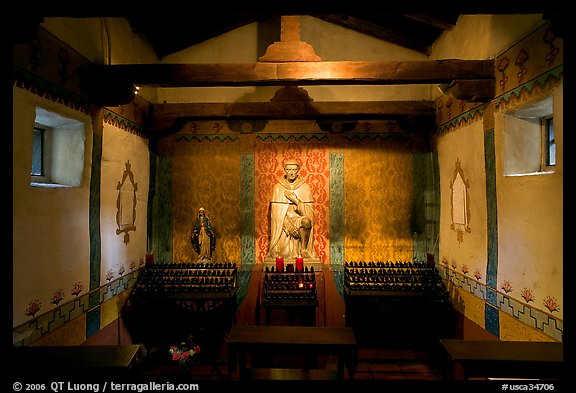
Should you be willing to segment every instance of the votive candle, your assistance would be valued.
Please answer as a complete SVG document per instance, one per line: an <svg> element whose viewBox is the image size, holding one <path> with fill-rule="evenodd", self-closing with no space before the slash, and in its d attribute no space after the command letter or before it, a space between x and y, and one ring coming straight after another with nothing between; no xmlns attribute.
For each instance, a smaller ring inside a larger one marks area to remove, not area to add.
<svg viewBox="0 0 576 393"><path fill-rule="evenodd" d="M303 257L296 257L296 270L299 271L303 271Z"/></svg>
<svg viewBox="0 0 576 393"><path fill-rule="evenodd" d="M283 270L284 266L284 258L279 256L277 257L276 258L276 270L279 271Z"/></svg>

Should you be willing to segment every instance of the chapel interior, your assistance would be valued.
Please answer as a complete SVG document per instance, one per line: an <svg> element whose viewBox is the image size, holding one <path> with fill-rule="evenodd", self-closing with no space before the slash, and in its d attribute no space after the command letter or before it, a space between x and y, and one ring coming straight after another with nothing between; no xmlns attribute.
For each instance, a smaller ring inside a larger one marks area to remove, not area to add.
<svg viewBox="0 0 576 393"><path fill-rule="evenodd" d="M312 7L269 13L252 11L132 16L81 14L36 17L19 14L12 23L12 234L12 361L12 375L113 376L132 381L195 382L202 387L246 381L331 381L368 384L385 382L526 379L559 384L568 369L563 354L565 314L573 311L564 293L563 107L565 15L552 7L472 11L437 7L394 12L375 8L341 13ZM297 181L288 180L285 163L299 163ZM291 253L281 254L282 235Z"/></svg>

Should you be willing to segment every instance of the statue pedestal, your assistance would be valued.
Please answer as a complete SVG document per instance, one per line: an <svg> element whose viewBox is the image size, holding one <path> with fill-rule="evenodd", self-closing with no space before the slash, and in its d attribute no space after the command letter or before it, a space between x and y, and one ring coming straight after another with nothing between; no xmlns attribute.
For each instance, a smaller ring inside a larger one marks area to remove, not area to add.
<svg viewBox="0 0 576 393"><path fill-rule="evenodd" d="M319 272L323 270L323 264L319 258L304 258L304 268L308 268L309 271L312 266L315 272ZM268 269L275 268L276 266L276 262L274 258L267 257L262 264L262 268L263 272L268 266ZM296 268L296 263L295 259L293 260L288 259L284 258L284 269L286 270L287 264L293 264Z"/></svg>

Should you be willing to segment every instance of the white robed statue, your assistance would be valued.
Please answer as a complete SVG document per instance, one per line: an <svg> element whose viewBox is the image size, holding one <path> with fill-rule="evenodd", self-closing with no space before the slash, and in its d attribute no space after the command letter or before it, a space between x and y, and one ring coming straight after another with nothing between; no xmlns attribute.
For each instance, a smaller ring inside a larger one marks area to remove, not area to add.
<svg viewBox="0 0 576 393"><path fill-rule="evenodd" d="M300 164L298 160L290 159L284 162L284 176L279 179L278 183L274 186L270 203L270 225L269 258L273 259L279 256L289 259L299 257L316 259L313 237L314 221L312 192L305 180L299 176Z"/></svg>

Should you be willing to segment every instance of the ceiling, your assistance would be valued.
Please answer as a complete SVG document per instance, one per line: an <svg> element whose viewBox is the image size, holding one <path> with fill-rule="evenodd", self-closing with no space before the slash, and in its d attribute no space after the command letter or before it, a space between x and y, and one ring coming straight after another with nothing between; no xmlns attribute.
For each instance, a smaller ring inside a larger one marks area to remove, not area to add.
<svg viewBox="0 0 576 393"><path fill-rule="evenodd" d="M193 23L191 23L189 14L183 14L134 16L128 17L129 22L133 32L140 35L151 44L157 56L161 58L232 30L255 22L266 23L278 23L278 36L280 32L280 15L255 13L225 14L217 13L195 14ZM413 14L362 13L358 14L335 15L331 14L309 14L312 16L361 33L428 55L432 45L444 31L449 30L454 27L459 16L459 13Z"/></svg>
<svg viewBox="0 0 576 393"><path fill-rule="evenodd" d="M289 2L273 1L265 3L239 2L204 2L203 9L195 9L191 12L165 12L169 7L157 8L151 13L138 13L127 18L134 33L139 34L151 44L159 59L227 32L254 22L267 23L276 23L278 27L278 41L280 33L280 15L309 15L364 34L428 55L433 44L444 32L453 28L461 15L480 14L543 14L544 20L563 12L561 2L500 0L485 0L481 2L466 2L459 0L448 0L441 2L414 0L401 0L397 2L380 2L356 0L344 4L335 2L326 3L309 0L302 1L293 0Z"/></svg>
<svg viewBox="0 0 576 393"><path fill-rule="evenodd" d="M92 99L102 106L116 106L131 100L135 86L183 87L204 86L295 86L348 84L367 85L412 84L439 84L450 88L449 93L462 100L483 102L492 99L494 90L494 64L489 60L433 60L422 62L315 62L308 61L260 62L253 64L143 64L93 65L85 79L90 81ZM172 12L162 12L157 8L151 13L120 15L128 20L132 31L148 41L160 59L230 31L257 22L267 28L258 29L264 50L267 45L280 40L282 16L295 15L307 15L428 55L433 45L443 33L453 28L461 16L477 13L493 14L512 13L542 13L543 19L556 19L552 27L564 38L567 24L558 10L540 6L536 9L499 8L494 6L474 10L463 8L438 8L438 3L431 3L424 10L411 7L400 12L390 9L386 13L365 9L344 11L332 6L328 14L325 7L307 7L303 9L287 9L280 12L265 12L259 9L239 11L228 9L224 13L207 10L190 12L178 11L166 6ZM197 108L188 106L169 109L172 117L183 117L215 116L211 111L219 110L226 119L233 113L237 117L272 116L279 112L285 117L287 113L296 118L303 118L313 113L317 118L320 112L333 117L335 111L344 116L395 114L414 116L414 109L409 101L408 107L382 107L383 102L363 103L367 107L355 108L335 108L336 103L328 108L307 107L287 108L288 102L266 103L266 108ZM33 31L44 19L24 14L11 18L14 23L15 42L26 42L34 37ZM100 15L74 13L73 18L97 17ZM430 116L428 107L419 109L422 115Z"/></svg>

